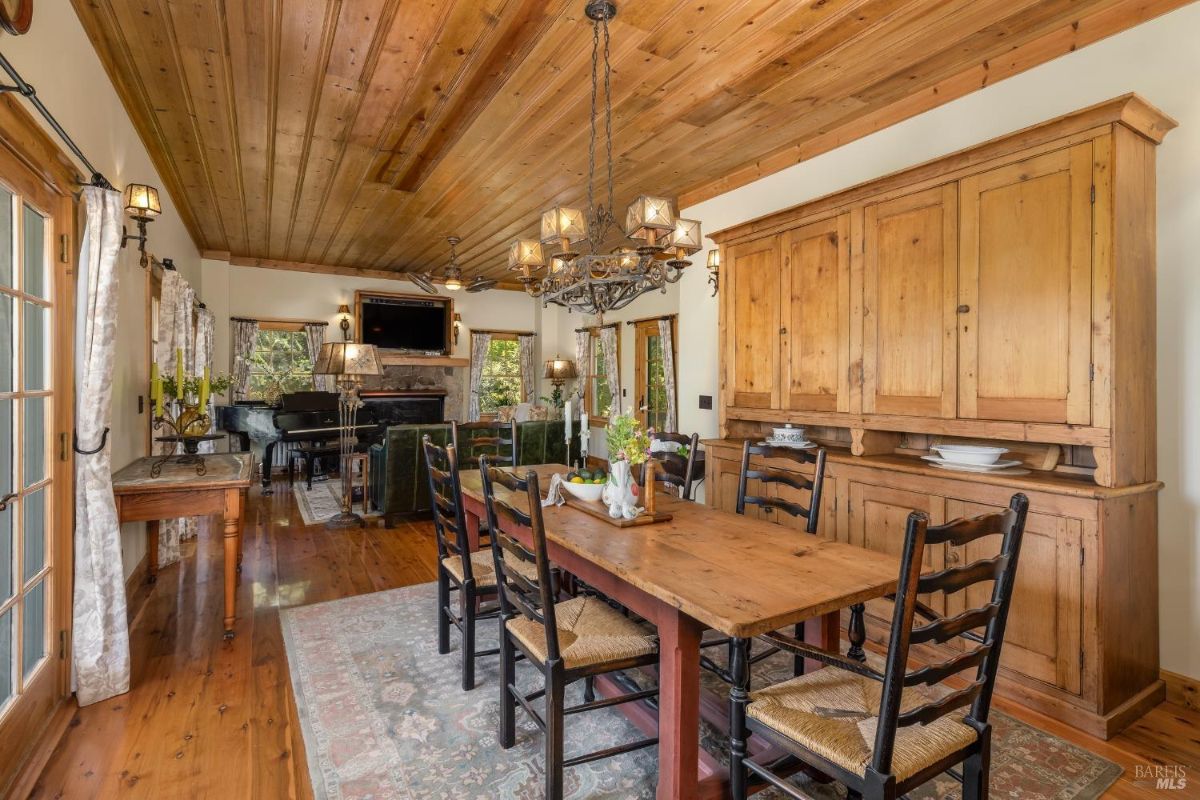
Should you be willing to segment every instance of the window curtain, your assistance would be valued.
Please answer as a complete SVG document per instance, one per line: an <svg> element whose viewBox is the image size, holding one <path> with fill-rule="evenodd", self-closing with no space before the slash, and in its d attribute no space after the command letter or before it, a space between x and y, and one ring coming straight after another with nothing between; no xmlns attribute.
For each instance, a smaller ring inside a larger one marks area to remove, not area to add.
<svg viewBox="0 0 1200 800"><path fill-rule="evenodd" d="M575 351L577 370L579 378L575 395L576 403L581 407L590 381L591 367L591 355L590 351L591 339L591 333L588 329L575 330Z"/></svg>
<svg viewBox="0 0 1200 800"><path fill-rule="evenodd" d="M322 344L325 342L328 325L323 323L304 323L304 330L307 341L307 349L310 360L315 366L319 355ZM314 391L333 391L331 383L333 376L313 374Z"/></svg>
<svg viewBox="0 0 1200 800"><path fill-rule="evenodd" d="M483 332L473 332L471 338L471 359L468 416L468 421L479 421L481 414L480 400L482 375L490 343L490 334Z"/></svg>
<svg viewBox="0 0 1200 800"><path fill-rule="evenodd" d="M231 324L233 349L232 354L233 361L232 368L233 390L233 397L234 401L245 399L249 393L250 373L250 361L256 345L258 333L258 322L251 320L233 320Z"/></svg>
<svg viewBox="0 0 1200 800"><path fill-rule="evenodd" d="M617 326L611 325L600 328L600 339L603 349L605 376L612 395L612 406L610 410L610 419L621 414L621 389L619 375L619 369L617 337L618 333Z"/></svg>
<svg viewBox="0 0 1200 800"><path fill-rule="evenodd" d="M120 533L112 487L111 448L105 447L96 453L75 455L75 510L72 651L73 682L82 707L129 691L130 657ZM121 193L87 185L83 190L86 208L86 220L79 261L76 304L76 432L81 450L93 450L100 444L111 417L113 369L118 308L118 259L124 218Z"/></svg>
<svg viewBox="0 0 1200 800"><path fill-rule="evenodd" d="M196 326L194 318L195 293L191 286L176 273L177 281L174 296L175 309L171 319L173 327L172 338L174 346L166 363L159 362L160 374L173 374L176 361L176 353L182 349L186 373L193 374L196 356ZM160 524L158 560L160 568L180 560L180 541L196 537L198 530L198 520L193 517L173 520L164 520ZM166 452L174 452L177 446L164 442ZM175 272L169 269L166 273Z"/></svg>
<svg viewBox="0 0 1200 800"><path fill-rule="evenodd" d="M678 421L676 376L674 358L673 325L673 317L658 319L658 330L662 351L662 361L664 373L664 383L667 404L665 426L667 432L678 432Z"/></svg>
<svg viewBox="0 0 1200 800"><path fill-rule="evenodd" d="M533 404L537 396L537 391L535 369L535 355L534 351L536 338L533 334L518 335L520 365L522 382L522 396L523 402Z"/></svg>
<svg viewBox="0 0 1200 800"><path fill-rule="evenodd" d="M195 342L193 368L193 374L202 376L206 367L212 374L213 362L215 316L206 307L198 310L196 317ZM209 415L210 421L209 431L215 429L215 404L214 399L210 393L208 406L204 411ZM215 452L215 442L203 442L199 444L200 452L205 453Z"/></svg>

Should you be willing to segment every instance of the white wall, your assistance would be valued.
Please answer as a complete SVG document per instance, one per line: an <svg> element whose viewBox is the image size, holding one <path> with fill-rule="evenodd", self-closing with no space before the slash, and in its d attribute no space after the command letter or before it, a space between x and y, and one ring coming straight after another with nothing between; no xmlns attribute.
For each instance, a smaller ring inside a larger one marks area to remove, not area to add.
<svg viewBox="0 0 1200 800"><path fill-rule="evenodd" d="M1189 6L796 166L682 211L685 216L701 220L706 231L714 231L791 206L1128 92L1137 92L1180 122L1158 150L1158 386L1159 476L1167 485L1160 497L1160 598L1163 668L1200 678L1200 556L1197 505L1200 500L1200 427L1196 413L1200 384L1200 277L1195 257L1200 251L1200 95L1194 81L1200 70L1200 5ZM681 282L681 429L717 435L717 414L695 409L696 394L717 394L717 299L710 299L699 269Z"/></svg>
<svg viewBox="0 0 1200 800"><path fill-rule="evenodd" d="M119 190L132 181L158 186L163 213L148 227L149 249L159 257L172 257L181 273L199 290L199 255L102 66L69 2L57 0L37 4L30 33L16 38L5 33L0 40L5 55L42 100L91 161ZM149 379L146 356L146 272L140 268L135 248L123 250L119 265L120 288L117 355L114 371L113 403L110 440L114 470L145 454L147 417L138 413L137 397L146 393ZM125 525L122 532L123 562L127 576L145 554L144 524Z"/></svg>

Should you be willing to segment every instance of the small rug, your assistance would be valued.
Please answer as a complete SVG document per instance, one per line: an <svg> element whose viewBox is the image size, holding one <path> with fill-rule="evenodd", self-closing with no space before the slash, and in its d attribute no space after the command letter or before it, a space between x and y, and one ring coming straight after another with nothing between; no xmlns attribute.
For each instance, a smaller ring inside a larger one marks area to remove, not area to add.
<svg viewBox="0 0 1200 800"><path fill-rule="evenodd" d="M339 514L342 509L342 485L339 479L331 478L324 481L317 481L313 483L312 489L308 489L305 481L300 480L293 484L292 491L304 523L310 525L321 523ZM364 513L362 502L353 504L353 510L367 519L380 516L377 512Z"/></svg>
<svg viewBox="0 0 1200 800"><path fill-rule="evenodd" d="M442 656L436 652L436 585L425 584L280 611L283 633L315 797L319 800L452 799L542 798L542 734L519 708L516 747L501 751L496 740L499 700L497 657L478 659L476 690L461 691L457 632L452 630L452 653ZM995 795L1026 800L1091 800L1100 796L1122 774L1119 765L995 711L991 782ZM657 752L652 748L565 770L565 796L576 799L625 800L654 798L657 775ZM642 737L618 711L605 709L569 717L566 729L566 757ZM756 685L790 678L790 657L776 655L754 666ZM947 775L909 794L921 800L956 800L961 787ZM842 789L798 779L799 789L817 800L837 800L845 796ZM702 726L702 744L725 761L726 732ZM518 683L530 691L541 678L531 667L518 663ZM492 641L481 638L481 647L495 647L495 623L483 625ZM581 685L568 691L568 705L581 701ZM705 672L707 688L720 691L724 685ZM762 799L782 797L773 790L754 796Z"/></svg>

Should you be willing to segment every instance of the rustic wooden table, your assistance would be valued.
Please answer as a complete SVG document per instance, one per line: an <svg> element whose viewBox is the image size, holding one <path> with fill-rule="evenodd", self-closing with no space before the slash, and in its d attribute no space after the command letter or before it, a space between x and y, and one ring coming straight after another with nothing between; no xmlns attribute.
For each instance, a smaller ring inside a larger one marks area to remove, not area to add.
<svg viewBox="0 0 1200 800"><path fill-rule="evenodd" d="M785 529L777 525L719 511L660 494L657 509L674 514L669 522L621 529L567 506L544 509L549 559L656 625L660 644L658 719L659 767L658 799L694 800L727 796L727 771L698 745L700 713L720 726L724 721L724 703L702 703L699 672L701 635L707 627L735 637L750 637L805 622L807 641L836 650L840 636L840 610L894 592L901 562L895 557ZM463 471L461 480L472 546L478 546L478 521L486 515L478 470ZM638 703L621 707L640 728L654 730L655 718ZM568 470L560 464L525 467L537 473L541 487L548 486L551 474ZM530 531L505 527L506 532L530 545ZM622 690L598 680L597 689L607 695Z"/></svg>
<svg viewBox="0 0 1200 800"><path fill-rule="evenodd" d="M157 575L159 522L165 519L221 514L224 525L224 587L225 591L224 636L228 639L234 636L236 582L241 559L241 532L246 497L253 475L253 455L249 453L203 454L204 474L198 474L196 464L181 464L173 461L163 462L156 475L153 467L163 460L161 456L144 457L131 463L113 475L113 486L119 522L147 521L149 578L152 583Z"/></svg>

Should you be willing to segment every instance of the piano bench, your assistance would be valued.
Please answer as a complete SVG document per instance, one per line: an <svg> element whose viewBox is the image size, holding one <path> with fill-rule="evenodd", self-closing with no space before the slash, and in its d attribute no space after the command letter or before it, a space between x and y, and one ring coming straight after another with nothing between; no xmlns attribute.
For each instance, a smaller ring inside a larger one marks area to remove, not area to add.
<svg viewBox="0 0 1200 800"><path fill-rule="evenodd" d="M340 446L302 446L288 452L288 465L287 469L289 485L294 484L296 459L301 459L305 460L305 475L307 488L311 490L317 460L323 458L337 458L340 454Z"/></svg>

